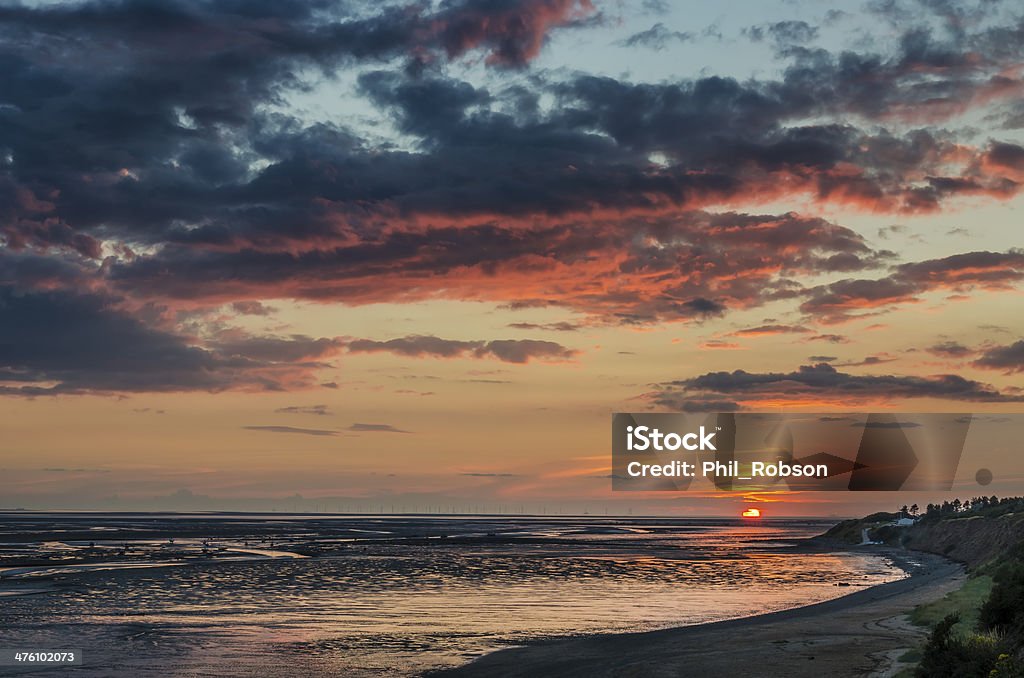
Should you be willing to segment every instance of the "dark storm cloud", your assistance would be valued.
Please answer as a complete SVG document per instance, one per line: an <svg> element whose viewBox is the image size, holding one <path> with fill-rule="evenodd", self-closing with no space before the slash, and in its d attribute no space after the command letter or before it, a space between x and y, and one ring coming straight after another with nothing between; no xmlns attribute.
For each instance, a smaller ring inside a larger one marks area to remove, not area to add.
<svg viewBox="0 0 1024 678"><path fill-rule="evenodd" d="M1015 144L1005 143L993 143L989 148L986 157L987 161L995 165L1020 171L1024 171L1024 147Z"/></svg>
<svg viewBox="0 0 1024 678"><path fill-rule="evenodd" d="M399 230L347 244L301 252L196 250L182 246L166 247L161 254L110 265L108 280L122 289L190 300L225 295L260 297L275 296L356 302L427 298L441 294L458 298L484 298L523 305L559 305L593 315L604 322L645 323L660 319L698 319L720 315L733 306L746 307L798 294L801 286L788 276L806 272L824 273L868 269L888 259L892 253L872 250L856 232L822 220L794 215L710 214L692 211L667 218L574 221L534 226L486 224L425 228L413 233ZM601 279L615 277L617 285L608 287ZM232 277L226 280L223 271L232 270Z"/></svg>
<svg viewBox="0 0 1024 678"><path fill-rule="evenodd" d="M0 285L15 285L25 290L72 288L79 289L88 288L96 274L95 264L78 256L47 256L30 250L14 251L7 249L0 249Z"/></svg>
<svg viewBox="0 0 1024 678"><path fill-rule="evenodd" d="M195 339L148 325L131 313L118 307L121 300L94 293L76 293L58 290L32 292L5 285L0 290L0 393L29 396L57 394L168 391L278 390L310 383L309 365L304 362L314 351L318 357L326 353L323 344L307 339L250 338L249 343L259 349L244 353L212 343L205 345Z"/></svg>
<svg viewBox="0 0 1024 678"><path fill-rule="evenodd" d="M840 320L915 300L926 292L942 289L961 291L978 288L997 289L1009 289L1024 280L1024 251L1015 249L1004 252L976 251L941 258L902 264L893 267L891 275L878 279L847 279L814 288L806 301L802 303L801 310L826 319Z"/></svg>
<svg viewBox="0 0 1024 678"><path fill-rule="evenodd" d="M895 275L902 279L921 284L931 284L943 286L978 285L1009 286L1024 279L1024 249L1012 249L1006 252L977 251L954 255L942 258L902 264L896 267Z"/></svg>
<svg viewBox="0 0 1024 678"><path fill-rule="evenodd" d="M34 7L10 5L0 9L0 23L21 29L20 39L27 43L55 36L117 40L113 43L96 42L97 48L113 50L131 49L144 57L160 56L169 49L184 59L205 60L214 54L231 61L230 56L306 58L321 64L344 58L367 59L414 55L421 50L439 50L454 59L476 49L485 53L489 62L506 66L521 66L537 55L549 29L577 24L594 10L589 0L446 0L432 12L427 5L383 3L376 6L325 0L299 1L206 2L202 0L134 1L104 0Z"/></svg>
<svg viewBox="0 0 1024 678"><path fill-rule="evenodd" d="M779 45L780 77L737 79L712 75L652 83L548 69L508 79L538 56L552 30L589 27L600 16L587 0L453 0L435 4L170 0L96 1L0 7L0 283L20 287L0 314L25 314L14 350L0 362L5 380L23 393L297 387L339 347L335 339L260 337L202 327L202 319L171 326L165 316L211 306L257 317L271 311L259 302L273 298L355 303L453 298L495 302L517 308L557 306L587 315L586 325L697 321L779 300L802 300L807 314L832 319L913 299L934 288L1005 287L1019 283L1022 268L1012 253L973 253L897 267L880 280L861 273L888 263L894 254L872 248L856 232L809 215L746 215L744 205L791 199L875 212L936 211L958 196L1003 199L1016 194L1022 181L1021 146L997 138L974 147L959 115L1013 105L1020 98L1024 27L1019 18L986 28L948 7L927 6L947 29L900 14L894 52L813 48L816 27L792 21L759 29ZM362 135L354 115L311 124L288 106L291 95L333 89L399 144ZM566 359L572 351L553 343L469 342L437 350L518 362L534 357ZM74 345L26 307L67 316L68 335L111 336L110 346ZM459 80L447 62L480 59L496 73L485 86ZM807 290L803 279L839 273L849 278ZM638 44L682 37L656 25Z"/></svg>
<svg viewBox="0 0 1024 678"><path fill-rule="evenodd" d="M68 247L98 257L98 243L92 231L131 233L134 239L162 241L179 225L219 224L234 214L236 224L250 222L252 161L300 155L308 137L292 119L260 113L261 107L281 103L286 92L306 87L298 74L313 69L331 75L358 61L390 62L409 57L428 60L435 51L454 59L472 50L482 51L493 65L521 67L538 52L548 29L572 24L591 10L587 0L522 0L447 2L431 15L423 6L376 7L373 15L361 18L336 2L213 3L187 0L95 3L0 7L0 89L5 94L0 110L0 148L11 158L0 175L0 204L13 206L19 219L1 217L0 230L10 246ZM355 153L361 141L333 129L331 149ZM268 206L271 217L287 219L285 203Z"/></svg>
<svg viewBox="0 0 1024 678"><path fill-rule="evenodd" d="M978 360L974 362L975 366L987 369L1001 370L1007 373L1015 373L1024 371L1024 339L1009 345L992 347L986 350Z"/></svg>
<svg viewBox="0 0 1024 678"><path fill-rule="evenodd" d="M181 338L149 328L129 315L110 308L109 300L95 295L75 295L59 292L20 293L6 286L0 292L0 343L3 347L0 380L6 392L24 392L29 395L41 392L116 391L218 389L231 381L232 366L217 359L213 354L190 346ZM74 328L72 333L63 330L69 327Z"/></svg>
<svg viewBox="0 0 1024 678"><path fill-rule="evenodd" d="M669 382L660 385L660 390L647 395L657 405L669 408L696 396L708 402L717 399L736 398L742 401L800 400L819 401L843 400L876 401L897 398L929 398L973 402L1024 402L1024 396L1001 392L991 386L956 375L939 375L928 377L889 375L857 375L841 372L831 365L820 363L800 367L797 371L786 373L754 373L741 370L708 373L692 378Z"/></svg>
<svg viewBox="0 0 1024 678"><path fill-rule="evenodd" d="M536 87L558 96L559 106L545 114L536 107L536 94L515 87L492 93L429 70L412 74L392 62L426 46L454 56L479 48L496 64L522 65L549 28L573 23L588 5L554 0L447 3L432 16L417 8L381 8L370 18L347 18L335 4L98 3L37 8L9 7L0 12L0 29L6 27L3 123L0 144L11 151L10 182L20 220L8 220L3 229L10 245L65 247L98 256L98 236L130 235L135 240L184 243L192 247L284 247L291 239L310 243L362 234L337 230L341 221L361 231L360 221L414 214L547 214L603 208L632 209L700 204L784 189L888 209L931 209L953 194L987 192L1010 195L1015 185L1003 176L944 174L961 145L923 128L899 136L883 131L864 132L844 121L807 126L793 121L837 116L903 94L905 83L939 48L921 36L907 41L898 57L801 51L782 80L741 82L719 76L657 85L578 75L550 83L537 75ZM360 90L422 143L417 154L372 147L349 131L326 123L307 127L283 114L265 115L260 107L281 102L288 91L307 86L296 74L311 67L333 75L356 60L379 62L392 68L360 75ZM646 159L649 152L665 153L671 164L655 171ZM992 66L1015 57L990 47ZM961 73L950 65L939 76Z"/></svg>
<svg viewBox="0 0 1024 678"><path fill-rule="evenodd" d="M872 308L912 300L920 288L911 282L886 278L875 280L843 280L823 286L807 301L800 306L802 311L823 315L827 312L837 317L842 317L849 312L864 308Z"/></svg>
<svg viewBox="0 0 1024 678"><path fill-rule="evenodd" d="M428 357L451 358L461 357L482 358L496 358L501 361L513 363L528 363L531 359L552 360L570 360L579 353L554 342L537 340L509 340L469 341L449 340L432 336L416 335L384 341L377 341L365 339L350 341L347 345L348 351L357 353L384 352L414 357Z"/></svg>

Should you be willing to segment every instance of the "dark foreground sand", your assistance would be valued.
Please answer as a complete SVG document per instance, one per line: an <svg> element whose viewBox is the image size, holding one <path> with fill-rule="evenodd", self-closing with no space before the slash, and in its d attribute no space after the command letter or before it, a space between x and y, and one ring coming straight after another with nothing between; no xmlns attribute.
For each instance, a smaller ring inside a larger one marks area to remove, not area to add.
<svg viewBox="0 0 1024 678"><path fill-rule="evenodd" d="M889 556L912 574L909 578L856 592L831 601L770 614L723 622L643 633L604 635L552 640L495 652L464 666L440 674L446 678L485 677L545 677L658 676L891 676L903 666L896 659L920 642L927 633L909 623L904 615L917 605L937 599L960 586L965 573L961 566L928 554L889 552Z"/></svg>

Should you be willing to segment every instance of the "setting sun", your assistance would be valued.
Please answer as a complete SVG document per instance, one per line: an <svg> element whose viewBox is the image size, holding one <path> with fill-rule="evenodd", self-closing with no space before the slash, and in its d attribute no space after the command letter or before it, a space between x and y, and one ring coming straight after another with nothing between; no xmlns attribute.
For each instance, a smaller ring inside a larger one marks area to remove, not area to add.
<svg viewBox="0 0 1024 678"><path fill-rule="evenodd" d="M742 516L744 518L761 518L761 513L760 509L751 507L743 511Z"/></svg>

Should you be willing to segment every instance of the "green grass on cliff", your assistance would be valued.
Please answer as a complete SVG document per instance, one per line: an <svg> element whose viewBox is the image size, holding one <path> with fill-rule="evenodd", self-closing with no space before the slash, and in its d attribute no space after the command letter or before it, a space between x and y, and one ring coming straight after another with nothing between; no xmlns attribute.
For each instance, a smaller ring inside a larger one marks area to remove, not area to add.
<svg viewBox="0 0 1024 678"><path fill-rule="evenodd" d="M949 614L959 613L960 621L954 628L955 632L966 635L976 628L980 609L991 593L993 580L987 575L969 577L960 589L949 593L940 600L918 606L910 613L910 619L914 624L931 628Z"/></svg>
<svg viewBox="0 0 1024 678"><path fill-rule="evenodd" d="M980 608L989 597L993 584L992 578L988 575L970 576L960 588L947 594L942 599L918 606L909 615L910 621L916 625L931 629L949 614L959 613L961 619L953 628L954 633L961 637L966 638L972 635L977 627ZM897 660L902 664L909 664L896 673L895 678L912 678L916 675L914 667L921 659L923 647L919 646L907 652Z"/></svg>

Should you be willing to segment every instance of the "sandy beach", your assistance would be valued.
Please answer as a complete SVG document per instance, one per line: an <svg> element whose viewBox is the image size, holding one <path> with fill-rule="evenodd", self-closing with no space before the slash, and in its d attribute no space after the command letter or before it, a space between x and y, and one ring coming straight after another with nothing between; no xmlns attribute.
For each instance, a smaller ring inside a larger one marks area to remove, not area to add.
<svg viewBox="0 0 1024 678"><path fill-rule="evenodd" d="M962 566L930 554L896 551L887 554L911 574L909 578L856 592L834 600L785 611L710 624L631 634L598 635L546 641L491 653L465 666L437 674L446 678L556 676L566 677L727 675L732 676L893 676L901 667L897 659L923 639L927 632L910 624L904 616L918 604L932 601L959 587L965 575Z"/></svg>

